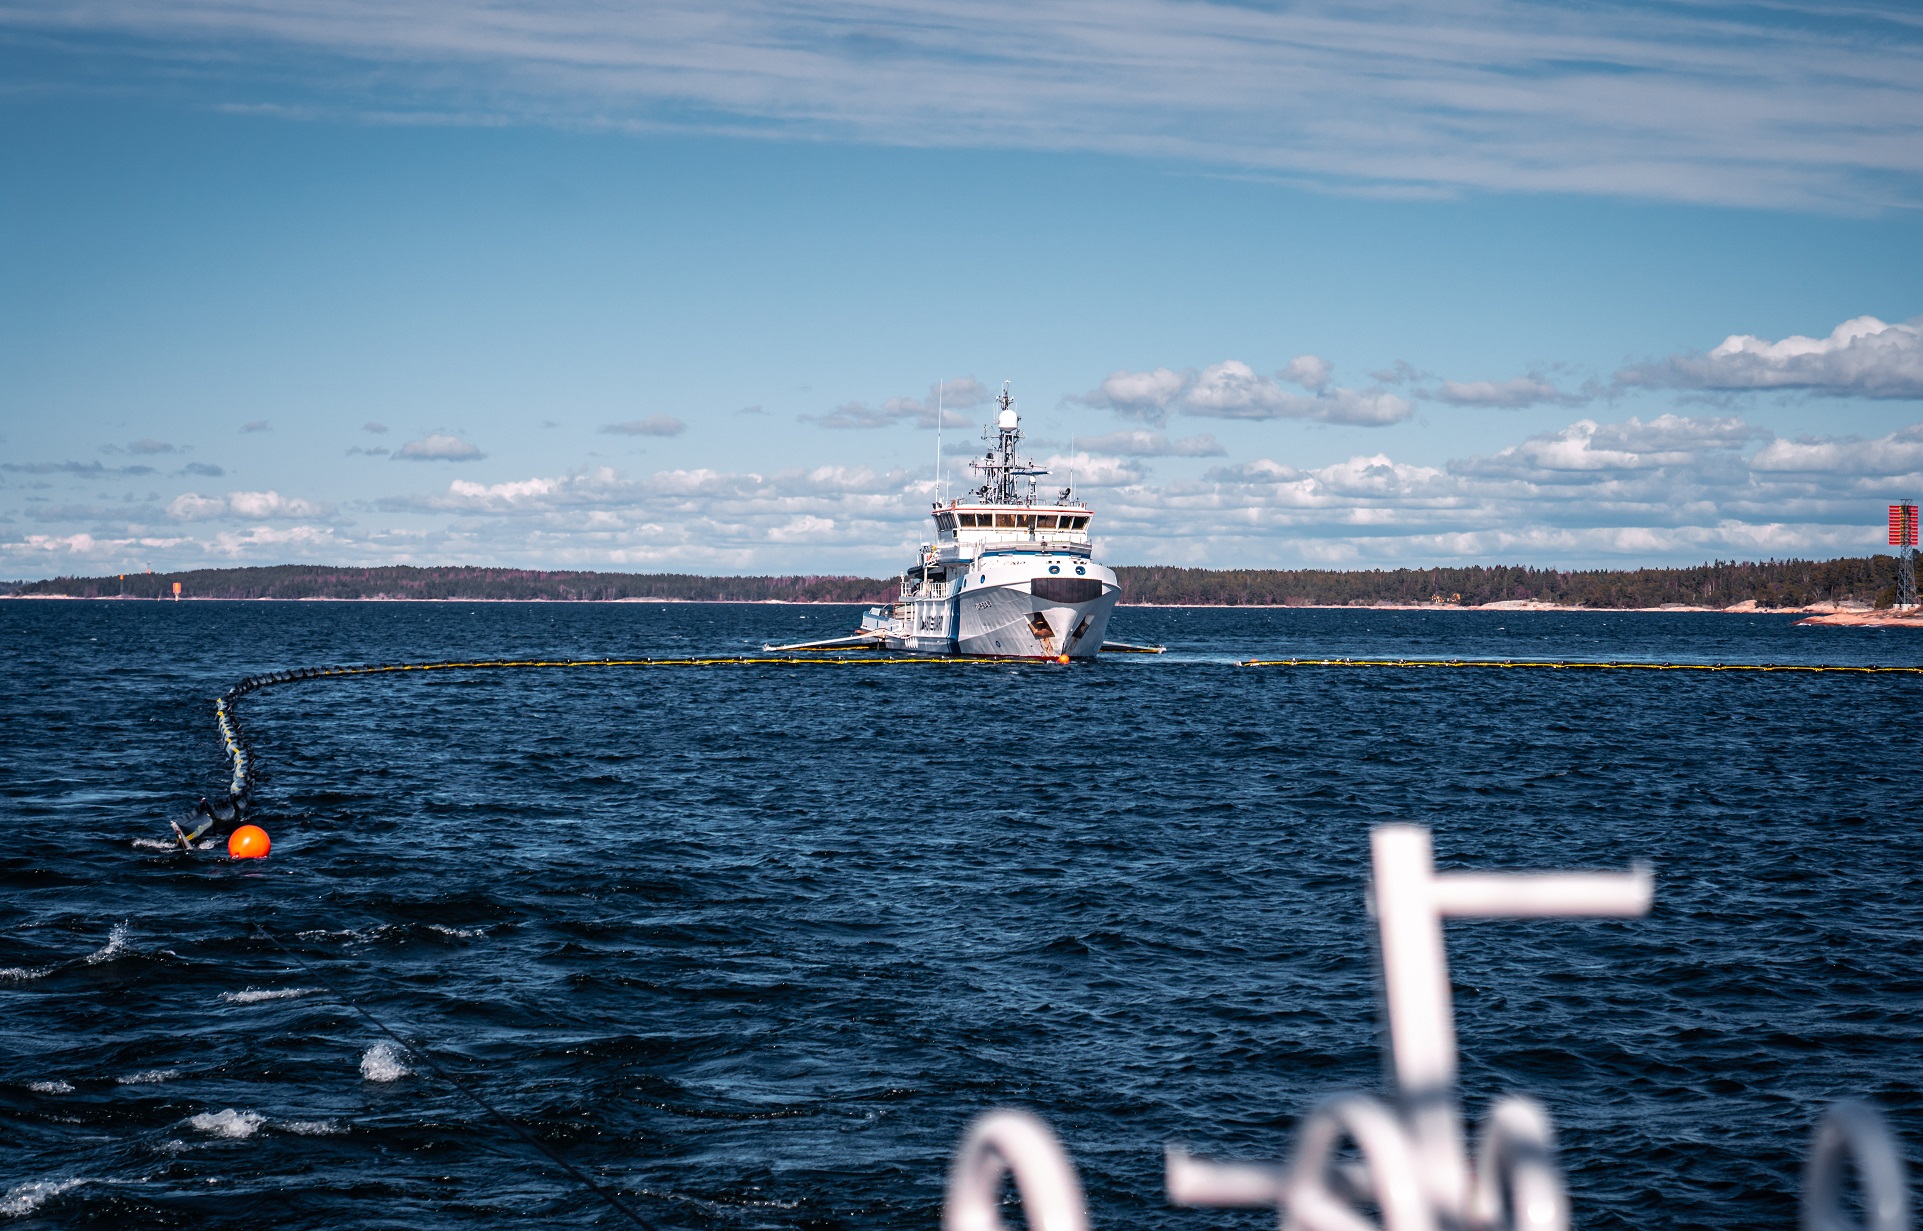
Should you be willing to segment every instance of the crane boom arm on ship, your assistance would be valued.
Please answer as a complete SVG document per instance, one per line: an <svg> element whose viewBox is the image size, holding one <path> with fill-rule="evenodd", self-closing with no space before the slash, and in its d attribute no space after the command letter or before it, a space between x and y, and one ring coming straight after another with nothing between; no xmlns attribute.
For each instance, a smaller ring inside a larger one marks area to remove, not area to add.
<svg viewBox="0 0 1923 1231"><path fill-rule="evenodd" d="M852 636L784 645L764 644L763 652L777 652L831 650L865 647L878 648L883 645L880 633L863 633Z"/></svg>

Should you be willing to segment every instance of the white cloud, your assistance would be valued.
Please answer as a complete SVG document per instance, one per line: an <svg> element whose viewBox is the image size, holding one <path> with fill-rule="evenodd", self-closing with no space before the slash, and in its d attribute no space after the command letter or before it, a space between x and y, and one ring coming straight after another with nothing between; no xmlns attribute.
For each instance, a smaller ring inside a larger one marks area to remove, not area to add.
<svg viewBox="0 0 1923 1231"><path fill-rule="evenodd" d="M1165 424L1177 403L1194 383L1194 373L1176 373L1166 367L1144 372L1116 371L1102 381L1098 387L1076 400L1088 405L1108 408L1121 415L1158 425Z"/></svg>
<svg viewBox="0 0 1923 1231"><path fill-rule="evenodd" d="M768 532L769 541L779 543L807 543L819 541L835 533L836 525L833 519L809 514L803 514L791 518L782 524L771 528Z"/></svg>
<svg viewBox="0 0 1923 1231"><path fill-rule="evenodd" d="M450 498L506 508L514 507L517 503L532 501L552 495L564 481L544 478L532 479L485 485L466 480L453 480L449 488ZM613 472L605 466L597 473L611 477Z"/></svg>
<svg viewBox="0 0 1923 1231"><path fill-rule="evenodd" d="M477 447L455 436L444 434L433 434L421 439L408 442L392 455L393 460L431 461L435 460L454 461L478 460L486 456Z"/></svg>
<svg viewBox="0 0 1923 1231"><path fill-rule="evenodd" d="M681 434L687 427L682 420L669 416L656 415L646 418L606 424L598 429L600 433L633 436L669 437Z"/></svg>
<svg viewBox="0 0 1923 1231"><path fill-rule="evenodd" d="M1407 464L1381 452L1309 469L1268 458L1219 467L1197 479L1122 489L1097 502L1097 523L1112 558L1218 565L1329 565L1517 561L1567 566L1685 563L1716 556L1865 553L1878 550L1885 493L1923 485L1923 423L1875 440L1781 442L1738 418L1666 416L1609 423L1586 420L1491 453L1464 457L1441 467Z"/></svg>
<svg viewBox="0 0 1923 1231"><path fill-rule="evenodd" d="M935 0L908 6L861 0L826 7L748 0L723 7L683 0L628 7L569 0L462 6L427 0L202 0L187 6L116 0L7 0L0 20L38 47L25 88L84 84L104 71L128 88L195 89L215 103L307 119L357 113L374 122L583 124L857 140L889 145L1088 150L1186 160L1362 193L1432 195L1460 189L1592 194L1742 205L1860 209L1917 204L1923 88L1915 68L1923 34L1904 0L1868 0L1852 5L1515 5L1472 0L1362 0L1346 5L1195 4L1166 0L1051 5Z"/></svg>
<svg viewBox="0 0 1923 1231"><path fill-rule="evenodd" d="M312 518L331 515L332 506L295 498L282 497L277 491L260 492L233 492L228 495L228 506L235 516L243 518Z"/></svg>
<svg viewBox="0 0 1923 1231"><path fill-rule="evenodd" d="M183 493L167 505L168 515L178 520L204 520L223 516L229 511L225 499L216 497L205 497L195 493Z"/></svg>
<svg viewBox="0 0 1923 1231"><path fill-rule="evenodd" d="M1042 468L1050 472L1041 485L1045 492L1072 485L1075 489L1121 487L1140 483L1146 478L1146 471L1139 463L1125 458L1080 452L1052 455L1043 460Z"/></svg>
<svg viewBox="0 0 1923 1231"><path fill-rule="evenodd" d="M1319 356L1308 354L1293 358L1279 374L1280 378L1314 392L1322 390L1328 383L1333 371L1333 365Z"/></svg>
<svg viewBox="0 0 1923 1231"><path fill-rule="evenodd" d="M1603 425L1586 418L1556 432L1538 435L1486 457L1467 459L1451 466L1459 473L1486 476L1527 477L1536 482L1557 482L1555 476L1571 472L1639 471L1693 463L1711 452L1737 449L1767 435L1736 417L1698 419L1666 414L1646 424L1634 416L1624 423Z"/></svg>
<svg viewBox="0 0 1923 1231"><path fill-rule="evenodd" d="M1908 399L1923 398L1923 316L1902 324L1889 324L1869 315L1842 322L1825 339L1791 335L1773 343L1751 335L1732 335L1706 354L1679 355L1655 363L1628 367L1617 373L1616 381L1623 386L1696 389L1709 391L1806 390L1827 396Z"/></svg>
<svg viewBox="0 0 1923 1231"><path fill-rule="evenodd" d="M1923 425L1907 427L1876 440L1821 438L1800 438L1796 440L1773 440L1750 459L1753 470L1775 473L1889 478L1923 476ZM1904 489L1907 495L1914 486L1913 482Z"/></svg>
<svg viewBox="0 0 1923 1231"><path fill-rule="evenodd" d="M285 497L276 491L236 491L222 497L207 497L190 491L177 497L166 506L167 515L180 521L197 521L221 518L250 519L312 519L330 517L335 511L334 505L293 497Z"/></svg>
<svg viewBox="0 0 1923 1231"><path fill-rule="evenodd" d="M1306 393L1292 392L1238 360L1228 360L1197 371L1192 369L1178 373L1164 367L1142 372L1117 371L1095 389L1072 400L1109 409L1124 416L1163 426L1174 411L1198 416L1248 420L1301 419L1352 425L1381 426L1401 421L1414 413L1410 401L1381 389L1362 391L1327 385L1332 366L1317 356L1300 356L1277 376L1312 390Z"/></svg>

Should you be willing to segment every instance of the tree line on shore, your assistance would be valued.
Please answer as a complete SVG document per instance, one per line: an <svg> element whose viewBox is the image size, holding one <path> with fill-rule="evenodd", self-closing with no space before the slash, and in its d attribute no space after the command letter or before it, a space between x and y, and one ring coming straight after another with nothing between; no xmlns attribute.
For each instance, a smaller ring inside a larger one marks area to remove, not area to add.
<svg viewBox="0 0 1923 1231"><path fill-rule="evenodd" d="M1864 602L1886 607L1894 601L1897 561L1890 555L1817 561L1715 562L1691 567L1572 571L1518 566L1475 566L1420 569L1332 570L1201 569L1164 566L1119 566L1124 602L1164 605L1305 606L1400 604L1479 605L1493 601L1534 600L1575 607L1632 608L1676 604L1723 607L1751 601L1764 608L1800 607L1819 602ZM237 599L422 599L608 601L624 599L744 602L876 603L895 598L896 581L852 576L716 576L537 570L456 566L347 568L308 564L82 577L15 583L10 593L155 599L172 597L175 581L185 597Z"/></svg>
<svg viewBox="0 0 1923 1231"><path fill-rule="evenodd" d="M1890 555L1820 561L1715 562L1691 567L1620 570L1562 570L1515 566L1479 566L1384 570L1219 570L1140 566L1117 569L1124 586L1124 601L1173 605L1331 605L1432 604L1474 606L1497 601L1533 600L1574 607L1614 609L1679 605L1725 607L1751 601L1764 608L1794 608L1820 602L1864 602L1889 607L1895 598L1896 560Z"/></svg>

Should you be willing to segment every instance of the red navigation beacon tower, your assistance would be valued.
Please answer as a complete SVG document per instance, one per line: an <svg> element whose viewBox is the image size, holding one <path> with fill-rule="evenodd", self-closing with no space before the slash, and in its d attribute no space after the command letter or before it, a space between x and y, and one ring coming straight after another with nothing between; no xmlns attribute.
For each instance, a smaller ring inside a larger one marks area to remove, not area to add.
<svg viewBox="0 0 1923 1231"><path fill-rule="evenodd" d="M1914 562L1919 538L1919 509L1915 502L1906 502L1889 506L1888 544L1898 547L1898 571L1896 607L1914 609L1918 604Z"/></svg>

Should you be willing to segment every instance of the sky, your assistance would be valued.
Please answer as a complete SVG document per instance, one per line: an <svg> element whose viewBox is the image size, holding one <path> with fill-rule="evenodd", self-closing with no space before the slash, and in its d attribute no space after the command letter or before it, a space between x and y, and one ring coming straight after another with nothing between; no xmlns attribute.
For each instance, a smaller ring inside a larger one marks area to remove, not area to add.
<svg viewBox="0 0 1923 1231"><path fill-rule="evenodd" d="M1097 549L1108 563L1357 568L1506 563L1585 568L1867 554L1882 547L1885 504L1923 494L1923 15L1910 2L1430 3L863 3L358 0L0 0L0 578L259 564L466 564L659 572L885 575L909 563L938 495L963 496L990 400L1007 381L1034 456L1094 507Z"/></svg>

